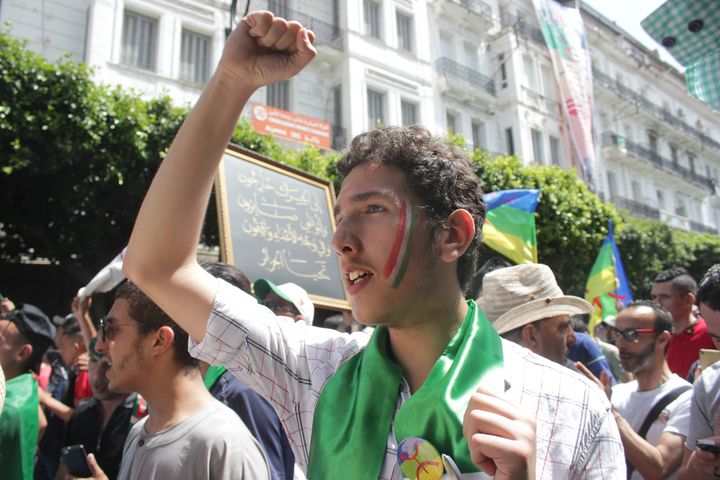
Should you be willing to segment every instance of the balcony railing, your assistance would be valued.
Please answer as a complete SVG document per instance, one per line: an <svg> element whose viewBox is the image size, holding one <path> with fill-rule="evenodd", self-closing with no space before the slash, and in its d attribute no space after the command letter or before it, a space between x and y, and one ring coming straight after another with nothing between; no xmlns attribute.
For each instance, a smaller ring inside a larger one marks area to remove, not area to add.
<svg viewBox="0 0 720 480"><path fill-rule="evenodd" d="M473 87L484 89L492 95L496 95L494 80L475 70L469 67L462 65L455 61L447 57L440 57L436 63L436 69L441 75L455 77L467 83Z"/></svg>
<svg viewBox="0 0 720 480"><path fill-rule="evenodd" d="M639 217L651 220L660 220L660 213L659 209L652 207L640 202L619 196L613 196L610 201L620 208L627 210L632 214Z"/></svg>
<svg viewBox="0 0 720 480"><path fill-rule="evenodd" d="M672 161L663 157L657 153L646 147L625 138L613 132L604 132L602 140L604 146L613 146L625 149L638 157L649 161L656 166L674 174L678 174L685 179L696 183L714 191L714 186L712 180Z"/></svg>
<svg viewBox="0 0 720 480"><path fill-rule="evenodd" d="M657 118L674 127L683 131L699 140L702 145L712 147L720 151L720 142L716 141L697 129L689 125L681 119L665 109L651 102L641 94L624 85L620 82L610 77L593 66L592 71L594 79L598 81L606 87L620 96L638 105L639 108L652 114Z"/></svg>
<svg viewBox="0 0 720 480"><path fill-rule="evenodd" d="M453 3L462 7L474 14L477 15L488 18L492 18L492 8L488 5L480 0L447 0L451 3Z"/></svg>
<svg viewBox="0 0 720 480"><path fill-rule="evenodd" d="M273 0L262 1L254 0L252 4L253 9L262 8L262 4L265 3L267 9L277 15L282 16L288 20L294 20L299 22L305 27L313 31L316 37L316 41L321 44L325 44L340 50L344 50L343 30L336 25L329 23L287 7L284 2Z"/></svg>
<svg viewBox="0 0 720 480"><path fill-rule="evenodd" d="M719 234L717 229L703 224L695 221L689 220L689 226L692 231L700 233L706 233L715 235Z"/></svg>
<svg viewBox="0 0 720 480"><path fill-rule="evenodd" d="M537 43L543 46L546 45L543 33L541 29L531 24L523 18L511 14L504 11L501 14L501 22L502 28L510 28L515 29L516 33Z"/></svg>

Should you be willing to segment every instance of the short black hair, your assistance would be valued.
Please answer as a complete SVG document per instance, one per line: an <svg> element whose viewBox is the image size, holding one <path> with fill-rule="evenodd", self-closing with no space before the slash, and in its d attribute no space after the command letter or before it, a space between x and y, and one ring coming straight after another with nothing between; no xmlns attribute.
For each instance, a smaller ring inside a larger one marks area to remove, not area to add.
<svg viewBox="0 0 720 480"><path fill-rule="evenodd" d="M673 328L673 320L671 314L662 306L658 303L651 300L639 299L640 300L635 300L629 303L626 308L640 307L643 306L651 308L654 312L655 316L654 325L654 329L660 332L665 331L672 332Z"/></svg>
<svg viewBox="0 0 720 480"><path fill-rule="evenodd" d="M52 320L56 325L58 329L62 328L61 334L65 336L72 337L81 341L83 341L82 333L80 325L75 315L71 314L64 317L57 316Z"/></svg>
<svg viewBox="0 0 720 480"><path fill-rule="evenodd" d="M710 268L705 274L699 284L696 295L698 304L703 303L713 310L720 311L720 263L712 266Z"/></svg>
<svg viewBox="0 0 720 480"><path fill-rule="evenodd" d="M235 266L220 262L214 261L200 261L200 266L213 276L221 279L240 289L246 293L253 295L252 290L251 283L247 276L239 269Z"/></svg>
<svg viewBox="0 0 720 480"><path fill-rule="evenodd" d="M138 323L138 329L142 337L165 326L170 327L174 333L173 347L174 357L178 364L184 369L192 369L199 368L199 362L188 353L188 334L143 292L133 283L126 281L118 287L115 298L127 300L129 316Z"/></svg>
<svg viewBox="0 0 720 480"><path fill-rule="evenodd" d="M696 281L691 277L686 269L682 267L673 267L662 272L654 278L653 283L661 283L672 282L673 291L674 290L684 296L690 293L696 294L697 286Z"/></svg>
<svg viewBox="0 0 720 480"><path fill-rule="evenodd" d="M428 217L428 226L433 235L442 229L448 216L457 209L465 209L472 215L475 225L475 234L467 249L458 262L458 279L463 291L467 292L471 280L477 269L479 258L482 229L485 220L486 206L482 197L482 190L472 162L465 151L459 147L451 145L444 139L432 136L428 130L418 125L407 127L384 127L356 136L336 167L342 178L347 177L355 167L368 163L399 168L406 177L409 187L421 199L421 207Z"/></svg>
<svg viewBox="0 0 720 480"><path fill-rule="evenodd" d="M41 345L35 342L34 342L21 332L18 332L18 340L16 345L21 345L28 344L32 346L32 351L29 357L24 360L22 370L26 371L30 370L39 375L43 357L49 348L45 345Z"/></svg>

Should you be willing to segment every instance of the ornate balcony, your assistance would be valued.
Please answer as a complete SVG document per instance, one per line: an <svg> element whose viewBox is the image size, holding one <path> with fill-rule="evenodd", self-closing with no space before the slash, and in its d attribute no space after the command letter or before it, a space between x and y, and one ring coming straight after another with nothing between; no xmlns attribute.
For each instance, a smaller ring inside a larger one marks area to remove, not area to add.
<svg viewBox="0 0 720 480"><path fill-rule="evenodd" d="M469 33L474 34L484 35L495 26L497 21L492 14L492 7L481 0L430 0L436 14L459 27L466 29Z"/></svg>
<svg viewBox="0 0 720 480"><path fill-rule="evenodd" d="M674 175L679 175L684 179L714 191L714 185L711 179L697 173L670 160L665 158L646 147L625 138L613 132L604 132L602 138L603 146L624 149L628 152L632 153L636 158L640 158L648 161L657 167L662 169Z"/></svg>
<svg viewBox="0 0 720 480"><path fill-rule="evenodd" d="M481 89L494 96L496 95L494 80L471 68L463 65L447 57L441 57L436 62L436 69L440 75L460 80L472 87L477 89Z"/></svg>
<svg viewBox="0 0 720 480"><path fill-rule="evenodd" d="M618 196L611 196L611 202L620 208L629 211L632 215L649 220L660 220L660 211L656 208L634 200Z"/></svg>
<svg viewBox="0 0 720 480"><path fill-rule="evenodd" d="M624 99L636 104L639 109L650 113L657 118L670 125L678 129L700 141L701 146L705 146L713 148L720 151L720 142L711 138L696 128L691 126L667 110L651 102L640 93L635 91L610 77L593 66L592 68L593 78L605 87Z"/></svg>
<svg viewBox="0 0 720 480"><path fill-rule="evenodd" d="M523 18L510 14L507 12L501 12L501 25L503 29L512 29L520 36L528 39L544 47L546 46L545 40L541 29L538 27L532 24Z"/></svg>
<svg viewBox="0 0 720 480"><path fill-rule="evenodd" d="M481 16L487 18L492 18L492 8L485 3L479 0L446 0L446 3L450 3L458 5L462 7L471 13L475 15Z"/></svg>
<svg viewBox="0 0 720 480"><path fill-rule="evenodd" d="M316 42L321 45L327 45L341 51L344 50L344 30L335 25L316 18L292 9L285 6L285 2L281 2L276 0L268 0L265 2L254 0L251 5L254 9L266 2L267 9L278 15L282 16L288 20L294 20L299 22L305 27L313 31L316 36Z"/></svg>

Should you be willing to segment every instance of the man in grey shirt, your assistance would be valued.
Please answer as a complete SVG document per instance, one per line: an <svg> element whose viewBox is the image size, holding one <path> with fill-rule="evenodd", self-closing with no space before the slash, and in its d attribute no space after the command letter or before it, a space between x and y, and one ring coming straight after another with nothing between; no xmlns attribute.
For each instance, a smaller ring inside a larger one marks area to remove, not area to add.
<svg viewBox="0 0 720 480"><path fill-rule="evenodd" d="M705 368L694 384L689 433L686 440L683 464L677 476L682 480L689 480L699 478L720 478L720 361ZM715 264L705 274L698 287L696 297L700 312L707 325L707 329L716 349L720 350L720 264ZM698 439L707 446L701 449L697 443Z"/></svg>
<svg viewBox="0 0 720 480"><path fill-rule="evenodd" d="M118 479L157 478L166 480L199 479L270 479L269 467L262 449L236 414L213 398L204 386L198 362L189 355L187 349L188 336L177 324L132 283L126 282L119 287L116 298L107 318L101 321L96 350L110 358L110 367L107 374L111 391L138 391L147 402L150 414L133 427L126 441ZM87 458L95 479L106 479L91 453Z"/></svg>

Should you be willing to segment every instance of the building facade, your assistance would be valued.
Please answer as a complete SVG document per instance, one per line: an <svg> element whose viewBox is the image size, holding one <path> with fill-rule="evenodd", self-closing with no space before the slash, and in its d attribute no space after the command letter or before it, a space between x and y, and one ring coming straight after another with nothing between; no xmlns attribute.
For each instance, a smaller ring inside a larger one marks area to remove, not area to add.
<svg viewBox="0 0 720 480"><path fill-rule="evenodd" d="M424 125L437 134L453 131L467 138L468 146L517 155L523 162L572 168L571 154L563 142L559 96L550 59L530 0L249 0L251 10L266 9L309 26L316 33L319 57L296 78L260 89L250 100L331 123L333 148L341 148L354 136L378 125ZM720 114L688 95L682 75L597 12L584 4L581 9L589 42L593 68L595 146L599 195L640 218L659 220L681 229L718 234L720 223L720 196L715 191L720 172ZM5 0L0 3L0 20L12 22L12 34L29 40L29 46L52 61L67 52L75 60L94 66L97 81L133 88L148 96L168 94L179 104L193 104L220 57L230 19L231 0ZM237 20L248 2L237 2Z"/></svg>

